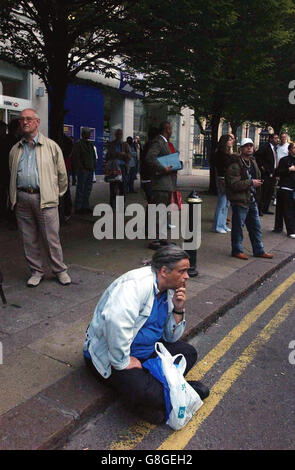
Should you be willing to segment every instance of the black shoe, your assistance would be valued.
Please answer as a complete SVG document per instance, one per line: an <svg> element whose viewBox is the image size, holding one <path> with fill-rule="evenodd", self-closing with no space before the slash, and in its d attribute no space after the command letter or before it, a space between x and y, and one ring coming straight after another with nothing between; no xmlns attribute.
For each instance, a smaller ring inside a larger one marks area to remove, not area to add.
<svg viewBox="0 0 295 470"><path fill-rule="evenodd" d="M189 385L191 385L193 389L197 392L201 399L202 400L206 399L209 396L210 392L209 388L199 381L188 381Z"/></svg>
<svg viewBox="0 0 295 470"><path fill-rule="evenodd" d="M272 232L277 233L282 233L282 230L277 229L273 229Z"/></svg>
<svg viewBox="0 0 295 470"><path fill-rule="evenodd" d="M264 215L265 214L273 215L275 213L271 211L264 211Z"/></svg>

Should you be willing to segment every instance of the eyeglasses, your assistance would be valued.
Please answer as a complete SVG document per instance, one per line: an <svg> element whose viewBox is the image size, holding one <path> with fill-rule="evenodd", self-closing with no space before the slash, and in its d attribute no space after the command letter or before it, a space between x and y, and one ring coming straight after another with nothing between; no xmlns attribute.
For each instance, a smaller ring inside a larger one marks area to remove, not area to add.
<svg viewBox="0 0 295 470"><path fill-rule="evenodd" d="M21 117L20 116L19 121L23 122L27 121L28 122L32 122L32 121L37 119L38 118L28 117Z"/></svg>

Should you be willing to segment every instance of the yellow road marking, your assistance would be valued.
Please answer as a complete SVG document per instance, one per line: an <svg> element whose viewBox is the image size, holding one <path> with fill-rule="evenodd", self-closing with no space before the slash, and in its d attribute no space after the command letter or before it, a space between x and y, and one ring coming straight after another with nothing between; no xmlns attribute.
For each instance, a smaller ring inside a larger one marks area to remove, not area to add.
<svg viewBox="0 0 295 470"><path fill-rule="evenodd" d="M186 380L200 380L212 367L230 348L242 335L246 331L250 328L271 305L295 282L295 272L281 284L259 304L243 318L241 322L235 327L198 363L190 370L186 377Z"/></svg>
<svg viewBox="0 0 295 470"><path fill-rule="evenodd" d="M295 282L295 273L294 273L269 294L269 295L244 317L242 321L235 327L198 363L191 370L186 377L187 380L200 380L213 366L230 348L252 324L254 324L261 315ZM122 440L111 443L110 450L131 450L145 438L156 426L146 422L142 421L126 430L127 437ZM198 412L199 413L203 409L204 405ZM211 398L212 391L210 395Z"/></svg>
<svg viewBox="0 0 295 470"><path fill-rule="evenodd" d="M263 329L260 333L250 344L233 364L221 377L212 388L208 400L197 412L186 426L179 431L173 432L161 445L157 450L179 450L184 449L204 421L213 411L233 384L241 375L254 358L259 349L266 343L277 329L287 318L294 310L295 302L295 296L289 302L285 304L267 325Z"/></svg>

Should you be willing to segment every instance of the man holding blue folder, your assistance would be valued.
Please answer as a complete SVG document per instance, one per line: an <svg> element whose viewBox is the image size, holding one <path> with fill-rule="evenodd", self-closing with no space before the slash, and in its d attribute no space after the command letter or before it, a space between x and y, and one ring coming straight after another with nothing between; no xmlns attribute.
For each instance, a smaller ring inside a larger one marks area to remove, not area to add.
<svg viewBox="0 0 295 470"><path fill-rule="evenodd" d="M167 206L171 203L171 193L176 190L176 178L172 175L175 175L175 171L172 170L172 165L164 166L159 162L158 157L162 157L171 154L170 146L168 142L172 134L172 130L170 122L166 121L161 123L159 129L159 135L155 138L150 147L146 156L146 164L150 167L152 190L152 195L151 204L163 204ZM167 239L159 239L159 223L157 219L156 230L156 239L149 244L150 249L156 250L165 245L169 245Z"/></svg>

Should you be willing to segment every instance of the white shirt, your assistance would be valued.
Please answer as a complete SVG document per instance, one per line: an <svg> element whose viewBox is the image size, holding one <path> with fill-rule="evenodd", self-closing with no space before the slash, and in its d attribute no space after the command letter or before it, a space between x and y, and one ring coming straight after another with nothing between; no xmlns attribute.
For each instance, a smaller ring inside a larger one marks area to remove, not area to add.
<svg viewBox="0 0 295 470"><path fill-rule="evenodd" d="M278 161L280 161L281 158L288 155L288 150L289 142L286 142L286 143L282 145L278 145L277 148Z"/></svg>

